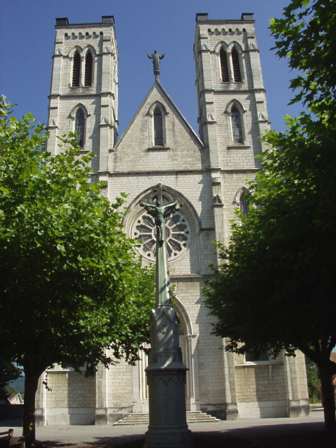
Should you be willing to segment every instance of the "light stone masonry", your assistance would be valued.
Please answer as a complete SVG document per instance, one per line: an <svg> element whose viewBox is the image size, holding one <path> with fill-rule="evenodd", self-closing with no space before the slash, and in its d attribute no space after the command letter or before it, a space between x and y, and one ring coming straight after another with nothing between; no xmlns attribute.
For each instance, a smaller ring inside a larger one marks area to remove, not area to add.
<svg viewBox="0 0 336 448"><path fill-rule="evenodd" d="M170 251L168 266L176 297L176 310L180 324L180 342L184 364L188 367L186 383L186 408L191 411L202 410L223 418L305 415L308 411L308 397L304 356L299 352L294 359L280 355L277 360L246 362L244 357L225 352L225 341L212 334L214 318L210 316L202 295L202 284L211 271L210 265L216 266L218 259L215 241L229 242L231 222L236 219L235 210L242 206L243 195L258 169L257 154L263 150L261 136L270 126L253 15L244 13L240 20L212 20L205 14L197 14L194 47L198 109L199 134L192 129L159 81L155 81L122 137L116 140L118 120L118 56L113 17L103 17L101 23L70 24L68 19L57 19L51 90L49 102L49 151L55 155L60 149L58 137L76 127L76 111L81 107L85 112L85 143L82 151L91 151L96 155L92 167L96 177L107 181L106 195L112 202L123 192L127 192L125 229L128 235L139 238L144 265L152 264L153 230L139 203L145 198L150 198L156 185L161 182L168 198L178 201L180 214L173 216L167 246ZM94 379L69 371L48 371L48 382L52 391L39 390L37 406L41 423L111 423L130 413L148 413L148 393L145 371L148 356L139 351L139 360L134 367L121 361L107 369L100 365ZM87 51L93 51L92 84L85 87L84 60ZM81 55L82 67L80 86L72 86L75 51ZM229 79L223 81L222 68L222 49L225 53Z"/></svg>

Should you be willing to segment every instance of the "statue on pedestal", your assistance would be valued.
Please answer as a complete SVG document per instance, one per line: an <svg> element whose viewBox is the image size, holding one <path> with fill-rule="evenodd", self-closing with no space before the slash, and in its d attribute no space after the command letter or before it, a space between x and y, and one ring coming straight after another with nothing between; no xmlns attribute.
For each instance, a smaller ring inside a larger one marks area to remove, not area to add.
<svg viewBox="0 0 336 448"><path fill-rule="evenodd" d="M160 63L161 59L163 59L165 55L163 54L159 54L155 49L154 52L150 55L147 54L147 57L152 60L153 66L153 70L156 82L160 80Z"/></svg>
<svg viewBox="0 0 336 448"><path fill-rule="evenodd" d="M156 227L156 306L152 313L151 332L151 347L149 355L149 363L146 370L149 389L149 426L145 444L145 448L187 448L191 447L191 437L186 422L185 389L186 369L182 361L181 350L179 346L179 327L177 317L171 301L169 287L169 278L167 264L166 241L166 220L176 209L176 201L167 203L163 202L163 189L161 183L157 187L157 195L154 203L145 203L141 204L154 219Z"/></svg>

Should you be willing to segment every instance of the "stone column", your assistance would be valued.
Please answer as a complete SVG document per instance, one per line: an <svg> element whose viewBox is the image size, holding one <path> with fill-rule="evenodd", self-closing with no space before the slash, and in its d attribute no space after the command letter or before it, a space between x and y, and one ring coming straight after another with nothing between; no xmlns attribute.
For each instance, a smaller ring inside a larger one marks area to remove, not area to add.
<svg viewBox="0 0 336 448"><path fill-rule="evenodd" d="M166 241L166 219L175 211L176 202L164 204L162 184L156 186L157 196L156 203L143 203L144 208L154 217L156 226L156 308L152 311L151 328L151 349L149 355L149 364L146 370L149 389L149 426L145 441L145 448L191 448L191 434L187 427L186 418L185 390L186 378L186 369L182 361L182 355L179 343L179 326L176 314L171 301L169 289L170 285L167 264Z"/></svg>
<svg viewBox="0 0 336 448"><path fill-rule="evenodd" d="M104 365L100 364L96 372L96 401L95 420L95 424L99 425L100 424L104 425L108 423L108 414L107 391L107 369Z"/></svg>
<svg viewBox="0 0 336 448"><path fill-rule="evenodd" d="M47 406L46 399L46 392L47 392L45 384L42 383L44 382L48 383L47 382L47 371L43 372L40 378L39 379L38 386L36 394L35 403L35 420L36 426L43 426L47 424L46 419Z"/></svg>
<svg viewBox="0 0 336 448"><path fill-rule="evenodd" d="M146 370L149 389L149 426L145 442L145 448L186 448L191 447L191 434L187 427L186 418L185 393L186 369L182 361L181 351L179 345L178 324L174 309L168 305L155 308L153 312L151 337L152 343L149 359L149 365Z"/></svg>
<svg viewBox="0 0 336 448"><path fill-rule="evenodd" d="M288 416L291 417L305 416L309 414L309 406L307 384L305 363L304 356L301 352L297 352L295 357L284 356L284 364L288 394Z"/></svg>
<svg viewBox="0 0 336 448"><path fill-rule="evenodd" d="M223 339L223 344L224 378L225 400L225 416L226 420L235 420L238 416L238 411L236 395L235 374L234 357L233 353L230 353L225 350L225 339Z"/></svg>

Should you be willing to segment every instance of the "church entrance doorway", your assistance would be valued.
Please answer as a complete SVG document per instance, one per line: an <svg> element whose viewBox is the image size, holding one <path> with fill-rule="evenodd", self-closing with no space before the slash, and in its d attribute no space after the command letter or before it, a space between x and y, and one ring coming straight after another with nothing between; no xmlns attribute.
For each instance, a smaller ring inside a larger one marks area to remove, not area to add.
<svg viewBox="0 0 336 448"><path fill-rule="evenodd" d="M186 395L186 410L188 411L193 410L194 394L194 383L193 378L194 370L192 354L191 335L189 328L186 311L179 301L176 307L175 306L179 322L179 339L183 362L187 369L186 374L185 397ZM134 370L134 393L135 403L133 413L148 413L148 390L146 374L146 369L148 365L148 356L143 349L139 354L139 359Z"/></svg>

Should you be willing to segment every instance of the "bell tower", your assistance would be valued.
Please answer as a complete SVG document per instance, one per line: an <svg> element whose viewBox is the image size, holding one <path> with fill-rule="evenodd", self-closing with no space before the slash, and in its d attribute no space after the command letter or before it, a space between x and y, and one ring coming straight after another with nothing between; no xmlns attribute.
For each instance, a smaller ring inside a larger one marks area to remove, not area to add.
<svg viewBox="0 0 336 448"><path fill-rule="evenodd" d="M243 13L240 20L215 20L209 19L207 13L198 13L196 17L196 28L194 50L194 54L196 66L196 84L199 101L199 123L200 133L209 150L209 162L212 169L250 169L255 168L255 161L253 155L261 151L261 137L264 131L269 128L265 89L262 74L259 52L256 41L254 17L252 13Z"/></svg>
<svg viewBox="0 0 336 448"><path fill-rule="evenodd" d="M109 150L113 148L117 134L118 116L118 58L115 34L114 16L103 16L101 23L69 23L68 18L56 18L56 32L51 81L51 89L49 99L48 123L49 137L47 150L52 154L56 154L60 151L61 144L60 137L69 131L76 132L79 144L84 151L94 152L93 171L97 173L103 173L107 171Z"/></svg>
<svg viewBox="0 0 336 448"><path fill-rule="evenodd" d="M215 199L214 205L215 236L217 241L228 241L230 234L230 226L235 206L243 206L239 203L243 198L241 192L245 192L247 183L253 179L258 167L256 156L262 149L262 135L269 127L266 97L262 74L259 51L257 46L254 17L252 13L243 13L240 19L209 19L207 13L198 13L196 17L196 24L194 48L194 54L196 69L196 85L198 97L199 114L198 118L200 134L206 146L208 167L211 173L212 194Z"/></svg>

